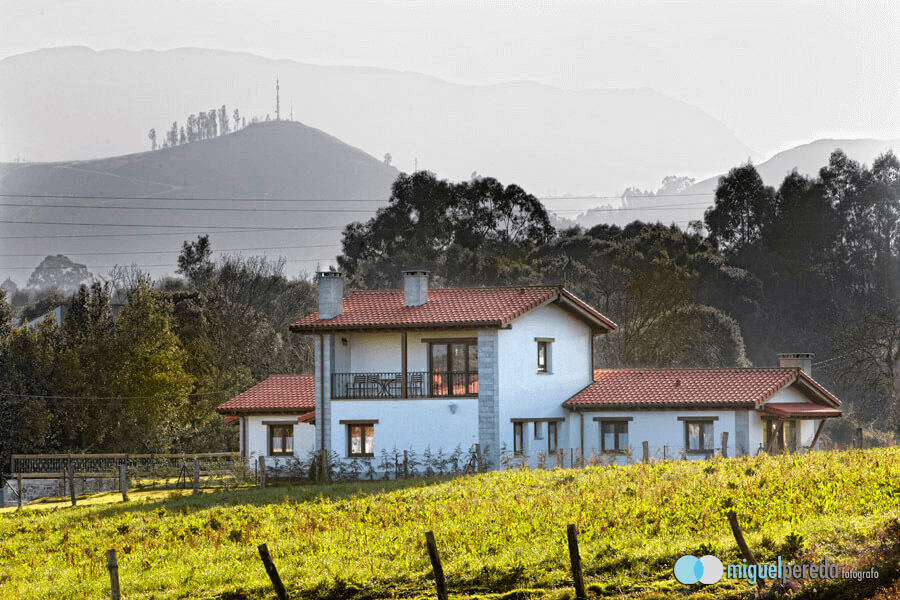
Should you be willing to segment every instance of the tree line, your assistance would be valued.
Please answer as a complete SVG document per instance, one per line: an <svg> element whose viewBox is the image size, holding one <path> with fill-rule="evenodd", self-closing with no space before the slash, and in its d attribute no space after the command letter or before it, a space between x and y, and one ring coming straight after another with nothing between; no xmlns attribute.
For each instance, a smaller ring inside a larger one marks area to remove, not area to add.
<svg viewBox="0 0 900 600"><path fill-rule="evenodd" d="M138 271L121 269L108 282L83 286L66 301L67 312L61 324L49 318L34 327L12 327L13 311L0 291L0 462L8 465L9 454L44 452L203 452L233 450L237 445L237 432L214 411L215 407L273 373L310 371L312 367L312 350L304 338L288 333L289 323L315 309L313 284L303 279L290 280L283 275L283 263L259 258L227 257L213 262L207 237L184 245L178 262L182 278L170 278L154 283Z"/></svg>
<svg viewBox="0 0 900 600"><path fill-rule="evenodd" d="M176 120L160 135L155 128L151 128L148 133L148 138L151 143L151 150L172 147L213 138L235 132L248 126L246 117L241 115L240 111L237 107L230 113L224 103L219 109L214 108L189 115L181 127ZM259 122L259 117L251 117L250 124ZM265 120L270 121L270 115L266 114Z"/></svg>
<svg viewBox="0 0 900 600"><path fill-rule="evenodd" d="M433 286L562 285L618 323L619 331L594 341L597 367L727 367L775 364L775 352L813 352L819 362L812 375L846 401L847 422L868 424L886 432L900 430L900 160L888 152L866 168L837 151L815 178L790 173L777 189L764 185L752 164L739 165L720 180L713 207L689 228L640 222L554 230L544 205L523 189L486 176L453 183L426 171L399 175L389 201L370 220L347 225L338 262L351 289L400 288L403 269L429 269ZM273 373L312 372L312 349L307 338L289 333L289 324L317 309L314 283L306 278L287 279L281 262L231 256L214 261L208 237L183 244L176 277L153 283L137 271L121 270L106 282L83 286L69 299L62 324L47 320L35 328L13 327L11 305L0 301L0 462L13 452L143 452L228 450L236 447L237 431L225 426L214 407Z"/></svg>

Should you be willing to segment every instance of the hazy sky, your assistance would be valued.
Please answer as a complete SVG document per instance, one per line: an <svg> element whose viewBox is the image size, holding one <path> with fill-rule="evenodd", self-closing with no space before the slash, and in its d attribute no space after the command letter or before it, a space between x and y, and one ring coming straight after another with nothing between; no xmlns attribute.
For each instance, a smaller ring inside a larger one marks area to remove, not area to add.
<svg viewBox="0 0 900 600"><path fill-rule="evenodd" d="M460 83L489 83L528 79L571 89L648 87L694 104L726 123L749 146L766 155L797 142L823 137L900 138L900 47L896 30L900 20L900 2L689 2L562 2L546 0L423 2L404 0L369 2L291 2L219 0L131 0L127 2L80 0L0 0L0 58L51 46L83 45L96 49L165 49L188 46L247 51L266 56L319 64L361 65L415 71Z"/></svg>

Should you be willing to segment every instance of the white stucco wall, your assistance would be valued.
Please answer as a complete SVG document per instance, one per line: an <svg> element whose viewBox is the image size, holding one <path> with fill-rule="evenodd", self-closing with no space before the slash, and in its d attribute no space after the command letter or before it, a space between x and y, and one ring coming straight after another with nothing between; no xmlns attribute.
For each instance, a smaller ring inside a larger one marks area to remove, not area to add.
<svg viewBox="0 0 900 600"><path fill-rule="evenodd" d="M332 449L345 459L348 455L348 425L340 424L340 420L379 420L374 427L374 453L377 459L382 449L391 451L396 447L399 451L413 449L420 455L428 446L435 455L440 449L446 454L452 453L458 445L466 452L477 442L477 421L478 407L476 398L445 397L432 399L382 400L332 400ZM455 406L455 412L451 412L451 406Z"/></svg>
<svg viewBox="0 0 900 600"><path fill-rule="evenodd" d="M499 339L500 440L510 452L513 448L513 419L567 417L561 403L592 382L592 367L591 363L592 339L590 327L564 310L552 305L547 305L514 320L510 329L500 330ZM553 338L550 348L549 373L539 373L537 369L537 343L534 338ZM533 422L526 425L525 450L535 463L538 445L546 444L546 440L534 440ZM568 452L572 438L570 425L560 424L559 429L559 445Z"/></svg>
<svg viewBox="0 0 900 600"><path fill-rule="evenodd" d="M721 451L721 436L726 430L729 434L728 445L728 456L735 456L735 440L736 428L734 411L681 411L677 410L665 411L651 411L597 411L584 413L584 451L586 459L601 455L600 423L593 418L634 418L628 424L628 444L634 461L640 461L642 457L642 441L648 441L651 459L655 460L680 458L685 444L685 421L678 421L679 417L700 419L708 417L716 417L713 426L714 447L717 453ZM568 418L573 427L580 428L579 415L573 414ZM688 454L687 459L698 459L705 458L703 454ZM619 457L618 462L625 463L626 457ZM751 414L751 424L755 417ZM576 452L581 449L576 445Z"/></svg>
<svg viewBox="0 0 900 600"><path fill-rule="evenodd" d="M247 417L247 452L251 467L255 467L258 456L266 456L267 465L277 466L282 459L267 456L268 450L268 425L263 423L275 422L293 425L294 439L294 457L301 460L308 460L308 454L315 449L315 426L308 423L297 423L299 414L287 415L255 415Z"/></svg>

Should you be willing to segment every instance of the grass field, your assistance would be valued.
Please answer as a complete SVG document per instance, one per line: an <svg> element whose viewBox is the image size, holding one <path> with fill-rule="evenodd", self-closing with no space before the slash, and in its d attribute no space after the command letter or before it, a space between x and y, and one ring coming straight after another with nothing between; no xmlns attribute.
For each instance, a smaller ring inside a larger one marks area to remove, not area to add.
<svg viewBox="0 0 900 600"><path fill-rule="evenodd" d="M499 472L456 479L344 484L205 494L198 497L136 497L128 502L0 513L0 598L109 598L106 549L116 548L124 598L219 598L223 600L275 597L257 551L257 545L266 542L292 598L434 598L434 585L423 532L434 530L452 598L572 598L565 529L567 523L576 523L590 597L683 598L745 598L757 589L745 581L724 579L713 586L683 586L672 577L672 565L683 554L715 554L725 563L740 561L724 512L735 509L758 560L828 560L846 567L879 567L878 583L842 580L803 586L788 593L795 598L891 598L896 594L875 588L894 585L900 551L900 527L893 520L900 516L900 448L859 451L564 470Z"/></svg>

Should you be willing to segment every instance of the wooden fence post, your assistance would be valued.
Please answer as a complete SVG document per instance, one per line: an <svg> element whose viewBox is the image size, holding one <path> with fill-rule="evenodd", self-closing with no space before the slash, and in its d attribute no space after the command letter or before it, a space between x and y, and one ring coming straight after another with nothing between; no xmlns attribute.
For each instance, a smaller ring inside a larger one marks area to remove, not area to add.
<svg viewBox="0 0 900 600"><path fill-rule="evenodd" d="M408 479L409 475L408 468L408 451L404 449L403 454L403 467L404 479Z"/></svg>
<svg viewBox="0 0 900 600"><path fill-rule="evenodd" d="M721 435L721 454L723 458L728 458L727 445L728 447L729 432L724 430Z"/></svg>
<svg viewBox="0 0 900 600"><path fill-rule="evenodd" d="M118 572L118 566L115 549L109 549L107 553L107 567L109 571L111 586L111 600L121 600Z"/></svg>
<svg viewBox="0 0 900 600"><path fill-rule="evenodd" d="M434 574L438 600L448 600L448 594L443 569L432 530L425 533L427 547Z"/></svg>
<svg viewBox="0 0 900 600"><path fill-rule="evenodd" d="M863 431L861 427L860 427L856 429L856 444L858 449L862 449L863 447Z"/></svg>
<svg viewBox="0 0 900 600"><path fill-rule="evenodd" d="M196 454L193 459L193 488L192 495L199 495L200 469L199 460Z"/></svg>
<svg viewBox="0 0 900 600"><path fill-rule="evenodd" d="M67 467L69 482L71 505L76 507L76 495L75 486L74 467L74 463L70 455L67 461Z"/></svg>
<svg viewBox="0 0 900 600"><path fill-rule="evenodd" d="M285 588L282 582L268 550L267 545L264 543L258 546L259 553L267 573L272 583L279 600L287 600L288 596Z"/></svg>
<svg viewBox="0 0 900 600"><path fill-rule="evenodd" d="M750 565L757 565L756 560L751 550L747 544L744 537L735 512L731 509L726 515L734 537L742 555ZM758 586L762 587L763 581L761 578L758 582Z"/></svg>
<svg viewBox="0 0 900 600"><path fill-rule="evenodd" d="M128 488L127 475L127 465L123 464L119 466L119 484L123 502L128 502L127 492Z"/></svg>
<svg viewBox="0 0 900 600"><path fill-rule="evenodd" d="M649 445L648 441L643 441L642 443L643 461L645 463L649 463Z"/></svg>
<svg viewBox="0 0 900 600"><path fill-rule="evenodd" d="M568 524L567 529L568 547L576 595L576 600L582 600L586 599L581 561L578 545L576 528L574 524Z"/></svg>
<svg viewBox="0 0 900 600"><path fill-rule="evenodd" d="M258 472L260 479L260 489L265 490L266 488L266 464L264 456L258 456Z"/></svg>
<svg viewBox="0 0 900 600"><path fill-rule="evenodd" d="M22 508L23 482L22 474L17 472L17 483L18 489L17 494L17 508L20 509Z"/></svg>

